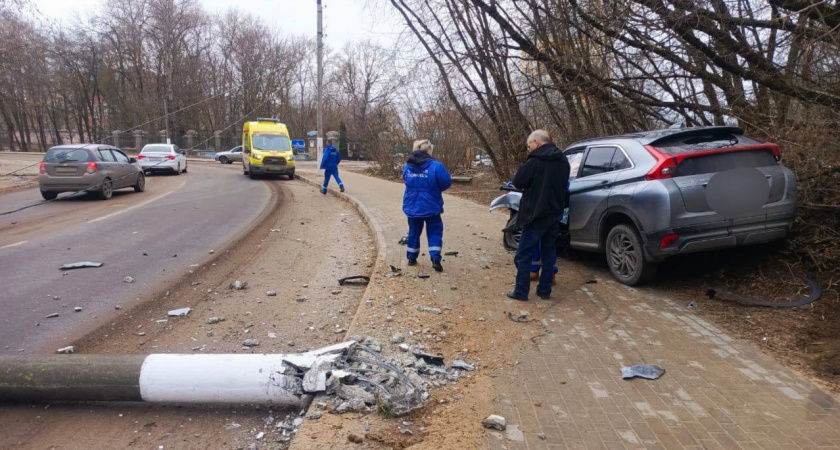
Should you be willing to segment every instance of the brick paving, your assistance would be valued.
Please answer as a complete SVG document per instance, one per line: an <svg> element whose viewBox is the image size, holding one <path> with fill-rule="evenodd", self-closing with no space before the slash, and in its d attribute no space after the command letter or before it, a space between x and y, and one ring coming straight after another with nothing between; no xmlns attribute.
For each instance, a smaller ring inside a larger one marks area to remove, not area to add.
<svg viewBox="0 0 840 450"><path fill-rule="evenodd" d="M779 449L840 448L840 414L836 400L802 377L780 365L752 345L729 336L726 332L650 288L629 288L611 280L605 270L595 275L596 283L584 284L580 280L582 269L574 263L564 263L552 301L531 301L526 306L538 309L547 331L531 344L527 342L495 380L499 413L508 419L508 432L484 432L484 448L499 449L631 448L672 449ZM388 263L400 265L404 248L396 244L407 228L401 209L402 185L344 171L342 175L350 195L367 209L385 245L379 251ZM492 261L497 267L512 256L500 250L499 232L506 218L470 201L446 196L444 245L474 240L477 234L490 236L487 248L477 255L478 266ZM657 364L667 371L660 380L621 380L619 367L636 364ZM469 268L449 274L453 281L470 276ZM298 173L314 181L318 177L303 164Z"/></svg>

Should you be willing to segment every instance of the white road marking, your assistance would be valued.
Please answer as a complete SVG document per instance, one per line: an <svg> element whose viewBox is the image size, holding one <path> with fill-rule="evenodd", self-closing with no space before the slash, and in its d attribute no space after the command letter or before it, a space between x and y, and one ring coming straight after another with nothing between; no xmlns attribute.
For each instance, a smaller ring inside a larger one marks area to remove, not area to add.
<svg viewBox="0 0 840 450"><path fill-rule="evenodd" d="M183 187L187 183L184 180L180 185L173 189L162 194L145 201L138 204L122 210L85 222L88 223L93 223L108 219L132 210L146 205L153 202L157 201L166 196Z"/></svg>
<svg viewBox="0 0 840 450"><path fill-rule="evenodd" d="M25 240L23 241L21 241L14 243L6 245L7 246L0 247L0 251L1 250L8 248L17 247L25 244L29 242Z"/></svg>

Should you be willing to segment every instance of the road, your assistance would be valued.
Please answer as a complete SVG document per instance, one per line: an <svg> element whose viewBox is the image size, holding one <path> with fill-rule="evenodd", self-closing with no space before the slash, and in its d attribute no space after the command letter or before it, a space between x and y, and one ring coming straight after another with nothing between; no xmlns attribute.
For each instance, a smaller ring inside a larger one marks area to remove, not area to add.
<svg viewBox="0 0 840 450"><path fill-rule="evenodd" d="M118 314L116 307L126 307L140 302L161 289L166 281L188 273L190 266L210 257L209 252L222 246L243 231L259 217L276 192L265 182L246 179L236 166L223 167L207 164L190 164L190 173L179 176L149 176L145 193L136 193L132 190L117 191L111 200L103 201L84 196L69 196L6 216L0 216L0 272L3 278L0 299L0 354L24 354L53 351ZM43 202L37 188L0 196L0 213ZM105 263L103 267L60 271L61 265L80 261L96 261ZM135 279L133 284L123 280L129 276ZM55 318L45 318L54 313L60 314ZM74 312L75 307L82 307L82 312Z"/></svg>

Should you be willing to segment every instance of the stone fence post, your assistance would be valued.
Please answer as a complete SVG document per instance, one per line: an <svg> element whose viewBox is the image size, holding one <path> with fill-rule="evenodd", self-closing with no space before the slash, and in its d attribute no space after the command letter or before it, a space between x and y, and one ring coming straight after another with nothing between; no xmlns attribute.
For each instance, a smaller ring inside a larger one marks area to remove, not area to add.
<svg viewBox="0 0 840 450"><path fill-rule="evenodd" d="M194 130L188 130L186 133L186 149L183 150L190 150L194 148L195 147L198 133Z"/></svg>
<svg viewBox="0 0 840 450"><path fill-rule="evenodd" d="M145 144L146 138L146 132L142 130L136 130L132 133L134 134L134 139L135 151L140 152Z"/></svg>

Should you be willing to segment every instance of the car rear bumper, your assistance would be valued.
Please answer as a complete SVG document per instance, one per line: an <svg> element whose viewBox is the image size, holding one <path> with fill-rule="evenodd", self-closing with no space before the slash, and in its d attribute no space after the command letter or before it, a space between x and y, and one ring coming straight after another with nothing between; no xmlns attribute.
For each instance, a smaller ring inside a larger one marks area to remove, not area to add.
<svg viewBox="0 0 840 450"><path fill-rule="evenodd" d="M104 178L104 174L99 173L89 174L85 173L83 176L65 177L61 177L49 175L39 175L39 187L41 191L48 192L65 192L88 191L97 189Z"/></svg>
<svg viewBox="0 0 840 450"><path fill-rule="evenodd" d="M255 174L294 174L295 170L295 165L258 165L252 163L248 169Z"/></svg>
<svg viewBox="0 0 840 450"><path fill-rule="evenodd" d="M770 217L765 221L699 230L695 227L688 227L663 231L645 235L645 253L649 260L660 261L674 255L765 243L785 238L790 234L794 219L793 212L786 214L777 214ZM671 233L675 233L679 236L674 243L664 248L659 248L663 237Z"/></svg>
<svg viewBox="0 0 840 450"><path fill-rule="evenodd" d="M178 171L178 161L174 160L156 161L149 161L145 159L138 162L142 170L147 171Z"/></svg>

